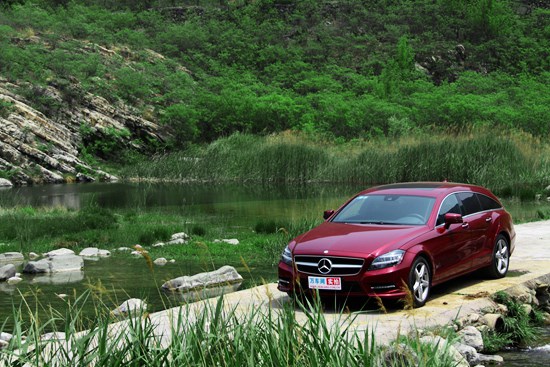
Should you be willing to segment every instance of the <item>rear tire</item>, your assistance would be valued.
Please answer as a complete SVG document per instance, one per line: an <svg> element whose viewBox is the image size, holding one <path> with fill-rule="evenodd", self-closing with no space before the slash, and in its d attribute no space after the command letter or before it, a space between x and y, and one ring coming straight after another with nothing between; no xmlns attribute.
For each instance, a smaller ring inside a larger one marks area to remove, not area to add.
<svg viewBox="0 0 550 367"><path fill-rule="evenodd" d="M408 285L411 292L413 304L415 308L424 306L429 296L431 288L431 274L430 267L426 259L422 257L418 257L414 261L409 273L409 280Z"/></svg>
<svg viewBox="0 0 550 367"><path fill-rule="evenodd" d="M507 239L503 234L499 234L496 239L494 244L492 257L490 266L487 269L487 273L489 277L496 279L505 277L508 271L509 266L510 252L509 244Z"/></svg>

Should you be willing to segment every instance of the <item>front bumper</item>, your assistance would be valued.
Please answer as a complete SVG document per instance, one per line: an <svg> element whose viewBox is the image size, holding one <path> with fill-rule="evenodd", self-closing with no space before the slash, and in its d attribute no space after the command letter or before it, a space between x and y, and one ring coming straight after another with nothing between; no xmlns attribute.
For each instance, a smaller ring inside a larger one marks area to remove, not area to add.
<svg viewBox="0 0 550 367"><path fill-rule="evenodd" d="M406 257L401 264L383 269L373 270L365 270L365 266L357 275L349 276L340 276L342 285L342 290L318 290L320 296L341 297L378 297L386 299L400 299L405 297L408 293L407 280L409 273L409 267ZM308 289L308 276L320 276L318 275L302 273L287 264L280 262L278 268L278 289L289 294L298 293L312 293L314 290ZM328 273L327 277L332 276Z"/></svg>

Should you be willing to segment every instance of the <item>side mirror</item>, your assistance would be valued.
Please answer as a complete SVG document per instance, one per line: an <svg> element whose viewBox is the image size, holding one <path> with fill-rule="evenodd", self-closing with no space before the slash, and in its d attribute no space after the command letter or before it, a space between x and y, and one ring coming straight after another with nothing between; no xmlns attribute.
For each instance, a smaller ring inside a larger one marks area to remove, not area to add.
<svg viewBox="0 0 550 367"><path fill-rule="evenodd" d="M463 223L463 219L461 214L453 213L446 213L444 217L445 223L445 228L449 228L451 224L458 224Z"/></svg>
<svg viewBox="0 0 550 367"><path fill-rule="evenodd" d="M325 210L323 214L323 219L327 220L329 218L333 215L335 211L333 210Z"/></svg>

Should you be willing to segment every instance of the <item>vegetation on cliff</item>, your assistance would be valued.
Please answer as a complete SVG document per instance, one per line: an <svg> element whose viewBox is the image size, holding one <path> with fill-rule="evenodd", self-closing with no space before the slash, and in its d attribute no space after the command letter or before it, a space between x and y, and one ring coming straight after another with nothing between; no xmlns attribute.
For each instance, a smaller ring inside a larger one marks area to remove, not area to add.
<svg viewBox="0 0 550 367"><path fill-rule="evenodd" d="M0 14L0 74L36 108L55 121L73 104L85 103L84 93L100 95L112 103L130 105L145 119L162 124L171 138L164 142L152 140L144 143L161 152L183 149L231 135L236 132L263 135L290 130L303 132L334 143L435 134L462 135L480 128L486 131L521 131L545 141L550 133L550 99L548 89L550 82L550 10L544 2L526 0L410 1L377 0L363 1L269 0L247 1L199 1L157 0L129 1L90 0L13 0L5 2ZM96 138L83 140L80 151L91 158L121 159L117 146ZM62 93L62 100L53 100L45 91L45 86L53 86ZM7 115L10 105L1 103L0 116ZM125 163L134 156L124 154Z"/></svg>

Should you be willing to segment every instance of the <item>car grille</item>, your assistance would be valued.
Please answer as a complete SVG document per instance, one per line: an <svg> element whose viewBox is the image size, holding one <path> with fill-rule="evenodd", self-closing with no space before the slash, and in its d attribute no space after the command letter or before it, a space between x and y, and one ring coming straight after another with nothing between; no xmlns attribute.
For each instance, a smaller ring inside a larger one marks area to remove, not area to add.
<svg viewBox="0 0 550 367"><path fill-rule="evenodd" d="M296 266L299 272L308 274L326 276L349 276L358 274L363 266L364 262L364 259L356 258L321 256L316 256L296 255L294 258ZM319 262L323 259L328 259L332 264L331 270L326 273L321 273L319 270Z"/></svg>

